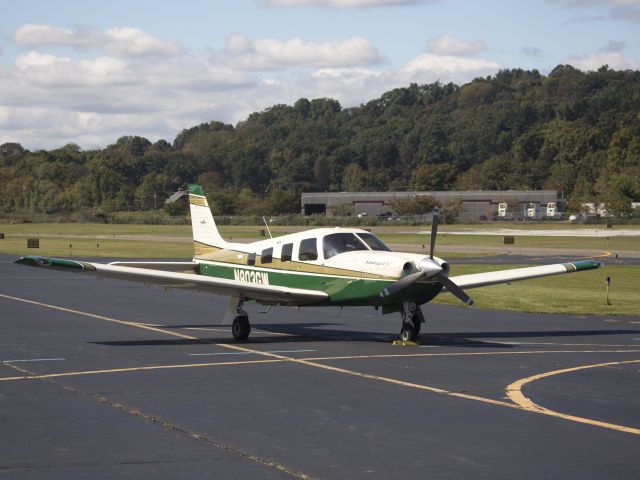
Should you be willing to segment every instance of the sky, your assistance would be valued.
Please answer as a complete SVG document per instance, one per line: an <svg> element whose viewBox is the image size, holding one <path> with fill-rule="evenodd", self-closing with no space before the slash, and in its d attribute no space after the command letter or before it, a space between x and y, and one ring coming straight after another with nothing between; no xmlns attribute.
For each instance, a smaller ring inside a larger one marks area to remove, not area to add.
<svg viewBox="0 0 640 480"><path fill-rule="evenodd" d="M215 120L236 125L250 114L277 104L293 104L298 98L336 98L344 108L360 105L393 88L438 81L461 84L511 68L536 69L546 75L558 64L569 64L584 71L596 70L605 63L615 70L640 69L640 0L218 0L115 0L3 1L0 18L0 143L17 142L27 149L56 148L72 142L84 149L103 148L124 135L141 135L152 141L164 139L170 142L184 129Z"/></svg>

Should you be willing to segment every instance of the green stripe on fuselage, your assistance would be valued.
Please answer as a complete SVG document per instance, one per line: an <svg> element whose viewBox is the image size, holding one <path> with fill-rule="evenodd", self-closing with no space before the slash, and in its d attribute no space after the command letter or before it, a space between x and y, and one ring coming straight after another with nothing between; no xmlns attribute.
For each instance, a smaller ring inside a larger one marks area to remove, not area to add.
<svg viewBox="0 0 640 480"><path fill-rule="evenodd" d="M199 274L215 277L258 284L326 292L330 298L321 304L365 306L385 305L398 303L405 299L410 299L419 303L425 303L439 293L442 287L440 284L433 284L417 283L404 290L401 295L381 298L379 293L394 281L390 280L364 279L360 278L286 271L229 264L209 262L201 262L199 268Z"/></svg>

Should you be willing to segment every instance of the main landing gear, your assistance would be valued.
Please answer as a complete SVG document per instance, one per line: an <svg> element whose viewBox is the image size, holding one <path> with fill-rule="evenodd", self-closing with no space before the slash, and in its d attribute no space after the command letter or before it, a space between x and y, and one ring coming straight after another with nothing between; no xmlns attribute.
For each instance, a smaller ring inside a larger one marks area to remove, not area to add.
<svg viewBox="0 0 640 480"><path fill-rule="evenodd" d="M233 317L232 325L231 326L232 334L235 340L244 341L248 339L251 329L247 312L242 309L244 299L238 298L232 298L229 305L229 309L232 313Z"/></svg>
<svg viewBox="0 0 640 480"><path fill-rule="evenodd" d="M414 341L417 339L421 328L421 324L425 322L424 317L419 306L413 302L403 302L401 310L402 318L403 322L400 334L400 338L403 342Z"/></svg>

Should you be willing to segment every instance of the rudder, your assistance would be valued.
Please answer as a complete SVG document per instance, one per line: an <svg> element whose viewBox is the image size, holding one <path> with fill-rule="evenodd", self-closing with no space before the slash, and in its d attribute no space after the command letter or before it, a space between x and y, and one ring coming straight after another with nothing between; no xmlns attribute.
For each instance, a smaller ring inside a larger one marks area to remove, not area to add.
<svg viewBox="0 0 640 480"><path fill-rule="evenodd" d="M191 219L195 252L196 257L212 251L226 248L227 242L223 239L219 233L202 187L191 183L188 187Z"/></svg>

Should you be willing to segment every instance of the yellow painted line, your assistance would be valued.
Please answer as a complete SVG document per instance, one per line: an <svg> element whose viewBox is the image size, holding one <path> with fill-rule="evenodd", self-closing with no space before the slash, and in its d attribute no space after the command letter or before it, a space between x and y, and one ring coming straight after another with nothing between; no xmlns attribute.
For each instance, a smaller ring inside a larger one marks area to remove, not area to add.
<svg viewBox="0 0 640 480"><path fill-rule="evenodd" d="M40 374L12 377L0 377L0 381L10 381L32 379L103 374L158 370L169 369L226 366L247 365L269 363L277 363L301 361L310 362L325 361L392 358L403 357L441 357L474 356L517 355L532 355L550 353L566 354L581 353L640 353L640 350L599 350L591 351L577 350L555 351L551 351L481 352L422 353L418 354L387 354L319 357L302 358L298 359L287 357L280 359L250 360L244 361L213 362L203 363L158 365L135 367L129 367L113 369L94 370L63 372L48 374ZM271 352L259 352L263 354Z"/></svg>
<svg viewBox="0 0 640 480"><path fill-rule="evenodd" d="M61 311L128 326L140 328L181 338L199 341L203 343L213 344L228 349L252 353L281 361L291 362L366 379L374 380L444 395L472 400L508 408L534 412L558 417L582 423L588 423L606 428L623 431L631 430L636 433L635 429L593 420L563 414L539 407L535 409L515 403L505 402L488 398L460 393L438 388L360 372L317 363L318 360L312 360L298 359L277 354L265 352L233 344L214 343L191 336L146 325L135 322L125 321L81 311L66 308L26 299L0 294L0 297ZM435 356L443 354L406 354L404 356ZM362 359L372 356L357 356ZM507 390L509 396L509 389L515 384L511 384ZM396 356L403 356L401 353ZM547 353L555 353L551 351Z"/></svg>
<svg viewBox="0 0 640 480"><path fill-rule="evenodd" d="M0 297L47 308L59 311L75 314L113 323L140 328L164 334L168 334L185 339L194 340L199 340L199 338L175 332L171 332L146 324L135 322L120 320L87 312L66 308L22 298L1 294Z"/></svg>
<svg viewBox="0 0 640 480"><path fill-rule="evenodd" d="M28 375L17 377L10 377L0 378L0 381L7 381L24 380L54 378L75 376L118 373L159 370L168 369L191 368L202 367L227 366L253 364L275 363L281 361L273 359L265 359L263 360L227 362L219 362L192 364L160 365L155 366L135 367L99 370L94 370L54 373L52 374Z"/></svg>
<svg viewBox="0 0 640 480"><path fill-rule="evenodd" d="M397 354L381 354L365 355L343 356L321 357L313 357L301 359L307 361L319 361L361 359L393 358L400 357L437 357L474 356L518 355L555 354L584 353L639 353L640 349L629 350L628 348L623 350L540 350L518 351L501 351L479 352L458 352L436 353Z"/></svg>
<svg viewBox="0 0 640 480"><path fill-rule="evenodd" d="M512 401L526 410L568 420L618 431L640 435L640 429L615 424L567 414L548 409L537 404L523 394L522 389L525 385L541 379L553 376L587 369L628 364L640 363L640 360L631 360L627 361L622 361L580 366L552 371L539 374L524 378L510 384L507 388L507 394Z"/></svg>

